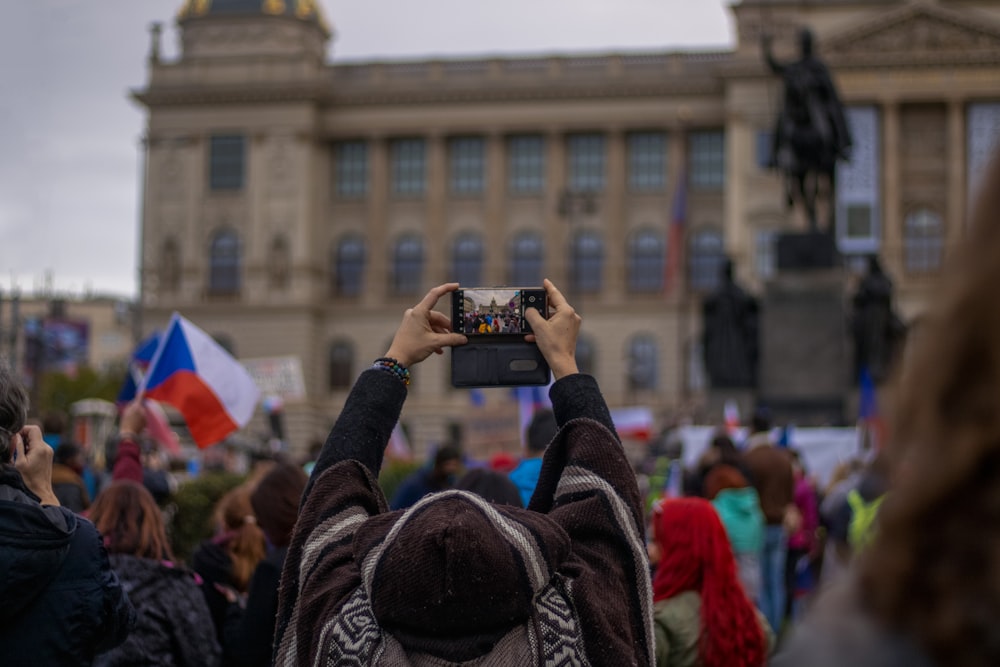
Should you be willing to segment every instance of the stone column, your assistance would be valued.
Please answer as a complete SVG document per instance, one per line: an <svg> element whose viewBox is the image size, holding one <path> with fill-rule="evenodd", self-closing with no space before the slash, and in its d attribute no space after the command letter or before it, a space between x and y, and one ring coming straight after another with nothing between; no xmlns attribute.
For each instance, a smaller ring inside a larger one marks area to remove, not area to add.
<svg viewBox="0 0 1000 667"><path fill-rule="evenodd" d="M446 137L442 133L435 131L427 136L426 210L424 228L424 267L423 283L418 291L422 294L429 286L439 284L446 279L449 255L450 239L446 238L445 211L448 194L448 170Z"/></svg>
<svg viewBox="0 0 1000 667"><path fill-rule="evenodd" d="M503 134L498 130L493 130L486 135L485 178L485 212L483 230L483 244L484 260L482 278L483 284L499 285L506 283L506 262L508 255L508 224L505 208L506 196L505 143Z"/></svg>
<svg viewBox="0 0 1000 667"><path fill-rule="evenodd" d="M368 214L366 240L366 263L363 287L361 297L366 307L377 307L384 304L390 286L388 260L389 240L387 236L387 203L389 196L389 158L388 141L384 136L374 135L369 140L370 161L369 172Z"/></svg>
<svg viewBox="0 0 1000 667"><path fill-rule="evenodd" d="M603 288L598 298L602 300L610 300L614 303L621 303L626 293L626 266L627 226L625 218L626 183L627 176L626 135L621 128L610 128L607 132L607 146L606 194L596 213L597 219L603 222L605 245L605 256L603 282Z"/></svg>
<svg viewBox="0 0 1000 667"><path fill-rule="evenodd" d="M881 105L883 124L883 173L881 235L881 253L889 273L899 275L902 269L902 218L900 153L901 149L900 134L900 105L898 101L890 100Z"/></svg>
<svg viewBox="0 0 1000 667"><path fill-rule="evenodd" d="M561 129L553 128L545 133L546 151L545 177L546 183L543 237L544 243L545 260L543 266L543 277L548 277L565 290L569 285L568 245L569 239L568 229L569 223L558 215L559 197L567 185L565 134Z"/></svg>
<svg viewBox="0 0 1000 667"><path fill-rule="evenodd" d="M947 200L944 218L944 240L947 255L961 240L965 226L967 194L966 185L966 121L964 100L953 99L948 101L947 120Z"/></svg>

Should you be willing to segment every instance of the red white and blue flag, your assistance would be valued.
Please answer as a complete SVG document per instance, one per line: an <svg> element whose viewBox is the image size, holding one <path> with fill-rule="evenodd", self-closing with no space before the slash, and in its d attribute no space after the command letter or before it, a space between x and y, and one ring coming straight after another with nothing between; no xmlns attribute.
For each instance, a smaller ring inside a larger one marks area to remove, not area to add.
<svg viewBox="0 0 1000 667"><path fill-rule="evenodd" d="M867 367L861 369L859 381L859 398L858 421L859 447L863 455L874 456L886 441L886 427L878 406L876 385Z"/></svg>
<svg viewBox="0 0 1000 667"><path fill-rule="evenodd" d="M252 378L242 365L206 333L178 314L174 313L148 368L139 395L172 405L181 413L196 444L202 448L218 443L250 421L260 397L260 391Z"/></svg>

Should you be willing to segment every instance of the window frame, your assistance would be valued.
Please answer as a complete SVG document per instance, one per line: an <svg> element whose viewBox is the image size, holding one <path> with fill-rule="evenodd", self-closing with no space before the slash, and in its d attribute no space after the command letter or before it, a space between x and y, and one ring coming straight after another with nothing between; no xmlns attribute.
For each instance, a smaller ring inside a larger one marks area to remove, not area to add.
<svg viewBox="0 0 1000 667"><path fill-rule="evenodd" d="M211 192L233 192L243 190L245 186L247 162L247 143L245 134L235 133L229 134L212 134L209 138L209 159L208 163L209 181L209 188Z"/></svg>

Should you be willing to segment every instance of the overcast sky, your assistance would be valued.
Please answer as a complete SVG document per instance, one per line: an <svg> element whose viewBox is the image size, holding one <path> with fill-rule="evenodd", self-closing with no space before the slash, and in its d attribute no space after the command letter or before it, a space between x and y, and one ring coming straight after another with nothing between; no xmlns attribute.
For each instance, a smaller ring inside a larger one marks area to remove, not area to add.
<svg viewBox="0 0 1000 667"><path fill-rule="evenodd" d="M0 30L0 289L7 295L14 284L31 293L50 280L55 290L136 296L137 237L140 161L139 142L144 126L144 112L128 98L128 90L144 85L149 23L160 20L169 26L164 38L164 56L173 58L177 52L173 19L183 0L0 0L5 8ZM332 60L395 59L430 56L714 48L732 44L732 23L727 0L373 0L321 0L335 31L330 54Z"/></svg>

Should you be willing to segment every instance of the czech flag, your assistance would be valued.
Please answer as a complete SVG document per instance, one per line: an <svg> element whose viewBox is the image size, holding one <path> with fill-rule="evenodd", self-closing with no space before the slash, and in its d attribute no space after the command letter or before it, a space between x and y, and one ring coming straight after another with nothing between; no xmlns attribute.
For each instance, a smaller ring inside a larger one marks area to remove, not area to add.
<svg viewBox="0 0 1000 667"><path fill-rule="evenodd" d="M134 400L137 395L138 388L160 343L160 332L155 332L139 344L133 353L129 363L128 371L124 382L116 401L119 406L123 406Z"/></svg>
<svg viewBox="0 0 1000 667"><path fill-rule="evenodd" d="M216 444L249 422L260 397L260 392L254 381L244 367L206 333L175 312L172 317L149 366L140 395L172 405L181 413L196 444L200 449Z"/></svg>

